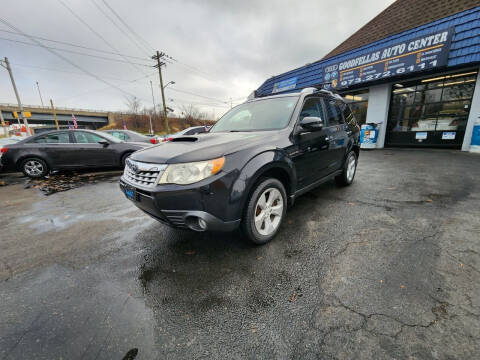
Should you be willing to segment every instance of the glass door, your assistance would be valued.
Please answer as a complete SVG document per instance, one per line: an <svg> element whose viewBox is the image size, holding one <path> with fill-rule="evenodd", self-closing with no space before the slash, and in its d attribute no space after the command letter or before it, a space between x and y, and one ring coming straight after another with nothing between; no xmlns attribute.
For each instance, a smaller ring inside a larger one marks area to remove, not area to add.
<svg viewBox="0 0 480 360"><path fill-rule="evenodd" d="M420 146L460 148L462 144L474 90L477 72L463 72L463 73L434 77L415 81L396 84L393 87L387 128L386 141L386 146Z"/></svg>

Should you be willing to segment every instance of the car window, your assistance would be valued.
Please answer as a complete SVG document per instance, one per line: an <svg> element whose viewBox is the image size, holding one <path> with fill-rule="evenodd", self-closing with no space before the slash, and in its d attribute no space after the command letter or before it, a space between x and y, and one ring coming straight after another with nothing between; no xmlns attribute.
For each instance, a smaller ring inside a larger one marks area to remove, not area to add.
<svg viewBox="0 0 480 360"><path fill-rule="evenodd" d="M115 137L121 140L126 140L130 137L128 135L122 132L114 131L116 132L111 132L110 134Z"/></svg>
<svg viewBox="0 0 480 360"><path fill-rule="evenodd" d="M106 140L102 137L92 133L84 132L74 132L75 141L78 143L97 143L101 141L105 141Z"/></svg>
<svg viewBox="0 0 480 360"><path fill-rule="evenodd" d="M332 126L341 124L343 121L342 115L340 109L334 100L325 99L325 105L327 120L327 126Z"/></svg>
<svg viewBox="0 0 480 360"><path fill-rule="evenodd" d="M321 107L320 99L318 98L308 98L305 102L303 106L302 110L300 114L300 121L305 117L318 117L322 119L324 118Z"/></svg>
<svg viewBox="0 0 480 360"><path fill-rule="evenodd" d="M45 135L34 139L33 142L36 143L70 143L70 140L68 132L60 132L62 133L57 133Z"/></svg>
<svg viewBox="0 0 480 360"><path fill-rule="evenodd" d="M343 109L343 116L346 123L351 126L356 126L357 124L354 116L351 110L349 105L345 103L341 103L340 105L340 109Z"/></svg>

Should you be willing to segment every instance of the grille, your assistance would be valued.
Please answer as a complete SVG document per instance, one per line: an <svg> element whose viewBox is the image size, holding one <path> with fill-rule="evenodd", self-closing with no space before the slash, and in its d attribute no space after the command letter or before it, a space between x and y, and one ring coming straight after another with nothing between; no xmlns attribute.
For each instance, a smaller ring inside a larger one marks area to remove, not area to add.
<svg viewBox="0 0 480 360"><path fill-rule="evenodd" d="M160 176L166 168L166 165L155 164L138 162L133 160L127 159L126 164L124 171L124 177L128 182L132 184L145 186L149 187L153 187L157 183Z"/></svg>

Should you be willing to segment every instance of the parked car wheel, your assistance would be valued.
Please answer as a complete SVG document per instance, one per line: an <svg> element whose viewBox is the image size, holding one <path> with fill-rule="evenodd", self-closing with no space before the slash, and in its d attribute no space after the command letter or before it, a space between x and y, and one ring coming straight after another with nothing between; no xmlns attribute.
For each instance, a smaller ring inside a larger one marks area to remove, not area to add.
<svg viewBox="0 0 480 360"><path fill-rule="evenodd" d="M40 178L48 174L49 169L45 161L39 158L35 158L31 157L33 158L28 158L22 161L20 168L25 175L31 178Z"/></svg>
<svg viewBox="0 0 480 360"><path fill-rule="evenodd" d="M346 186L350 185L353 181L355 176L357 165L357 156L355 152L354 151L350 151L347 156L343 167L343 173L335 177L336 183L341 186Z"/></svg>
<svg viewBox="0 0 480 360"><path fill-rule="evenodd" d="M278 180L274 178L267 178L259 183L254 190L248 202L243 221L243 229L249 240L258 245L264 244L268 242L276 235L285 216L287 205L287 198L285 189L282 183Z"/></svg>

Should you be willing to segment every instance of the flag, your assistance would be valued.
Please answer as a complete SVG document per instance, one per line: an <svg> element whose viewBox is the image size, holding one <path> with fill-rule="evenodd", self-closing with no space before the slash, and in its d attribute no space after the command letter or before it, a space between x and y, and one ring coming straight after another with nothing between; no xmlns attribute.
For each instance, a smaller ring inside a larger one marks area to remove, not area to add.
<svg viewBox="0 0 480 360"><path fill-rule="evenodd" d="M77 123L76 118L72 112L72 115L73 125L76 130L78 128L78 124Z"/></svg>
<svg viewBox="0 0 480 360"><path fill-rule="evenodd" d="M74 127L70 122L69 120L68 123L68 128L70 129L74 129Z"/></svg>
<svg viewBox="0 0 480 360"><path fill-rule="evenodd" d="M127 130L127 128L125 120L122 120L123 124L123 129L126 130Z"/></svg>

